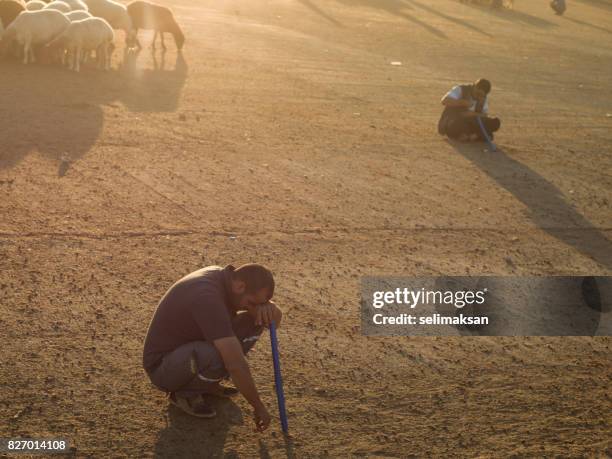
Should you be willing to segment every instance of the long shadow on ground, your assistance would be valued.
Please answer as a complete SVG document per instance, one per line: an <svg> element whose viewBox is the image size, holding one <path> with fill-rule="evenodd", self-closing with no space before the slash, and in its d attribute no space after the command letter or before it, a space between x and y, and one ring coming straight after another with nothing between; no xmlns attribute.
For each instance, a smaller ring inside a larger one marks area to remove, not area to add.
<svg viewBox="0 0 612 459"><path fill-rule="evenodd" d="M237 457L237 454L230 451L224 453L225 444L229 430L232 425L242 425L243 419L240 408L230 400L224 400L214 405L218 415L211 419L200 419L187 415L174 406L169 406L167 414L167 425L159 432L154 452L154 457L159 458L202 457L202 458Z"/></svg>
<svg viewBox="0 0 612 459"><path fill-rule="evenodd" d="M100 135L104 121L104 107L116 108L122 103L131 112L164 112L176 110L187 75L187 64L179 52L173 65L166 66L164 54L159 63L155 58L153 69L142 68L136 64L137 55L128 55L118 69L107 72L98 71L92 68L85 68L78 74L56 66L35 64L25 65L15 61L3 61L0 73L0 126L2 130L2 146L0 150L0 169L9 168L20 162L30 152L37 151L46 156L71 162L76 161L90 150ZM59 174L65 173L60 165Z"/></svg>
<svg viewBox="0 0 612 459"><path fill-rule="evenodd" d="M542 28L557 27L555 23L539 17L531 15L527 13L513 9L512 10L504 8L503 9L493 8L489 6L483 6L470 3L464 3L464 5L477 9L485 13L507 21L530 26Z"/></svg>
<svg viewBox="0 0 612 459"><path fill-rule="evenodd" d="M521 162L517 161L501 150L494 153L483 153L480 148L473 145L454 142L450 142L454 149L478 167L497 183L513 195L529 209L531 219L538 227L565 244L574 248L584 255L592 259L605 268L612 269L612 242L597 228L570 204L566 202L562 193L556 186Z"/></svg>
<svg viewBox="0 0 612 459"><path fill-rule="evenodd" d="M565 16L563 16L563 19L570 22L588 27L604 32L612 34L612 30L590 23L580 20Z"/></svg>
<svg viewBox="0 0 612 459"><path fill-rule="evenodd" d="M462 26L468 29L489 37L492 37L492 34L488 33L464 20L459 18L454 17L439 11L439 8L429 6L424 3L414 0L405 0L408 2L430 13L440 17L446 20Z"/></svg>
<svg viewBox="0 0 612 459"><path fill-rule="evenodd" d="M358 6L379 9L388 13L401 18L418 25L439 38L448 39L448 36L441 30L421 20L406 12L406 10L412 10L415 8L400 0L335 0L350 7Z"/></svg>
<svg viewBox="0 0 612 459"><path fill-rule="evenodd" d="M590 6L597 8L604 9L602 10L612 11L612 2L609 1L611 0L574 0L577 2Z"/></svg>
<svg viewBox="0 0 612 459"><path fill-rule="evenodd" d="M299 0L299 2L317 14L322 17L335 26L342 27L342 24L327 13L318 6L311 0Z"/></svg>

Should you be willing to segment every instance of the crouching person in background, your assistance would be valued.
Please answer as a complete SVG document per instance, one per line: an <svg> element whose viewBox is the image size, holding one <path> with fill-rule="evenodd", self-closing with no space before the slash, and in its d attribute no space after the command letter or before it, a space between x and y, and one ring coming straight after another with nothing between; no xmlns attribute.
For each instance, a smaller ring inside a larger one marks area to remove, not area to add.
<svg viewBox="0 0 612 459"><path fill-rule="evenodd" d="M478 119L479 117L490 138L494 137L493 133L499 130L501 123L499 119L488 116L488 95L491 90L491 83L485 79L479 79L474 84L454 86L442 99L441 103L445 107L438 123L438 133L462 141L485 141Z"/></svg>
<svg viewBox="0 0 612 459"><path fill-rule="evenodd" d="M554 10L557 15L563 15L566 10L566 4L565 0L552 0L550 4L551 8Z"/></svg>
<svg viewBox="0 0 612 459"><path fill-rule="evenodd" d="M263 330L273 321L279 326L282 316L280 309L271 301L274 291L274 281L272 273L264 266L257 264L247 264L236 269L230 265L224 268L213 266L201 269L182 278L171 287L161 300L150 323L144 345L143 358L144 368L154 386L169 393L169 401L190 415L201 417L214 417L216 413L203 396L209 395L228 397L240 392L253 407L255 424L258 430L264 431L270 423L270 415L260 398L245 355L255 344ZM221 381L230 376L237 389L221 385Z"/></svg>

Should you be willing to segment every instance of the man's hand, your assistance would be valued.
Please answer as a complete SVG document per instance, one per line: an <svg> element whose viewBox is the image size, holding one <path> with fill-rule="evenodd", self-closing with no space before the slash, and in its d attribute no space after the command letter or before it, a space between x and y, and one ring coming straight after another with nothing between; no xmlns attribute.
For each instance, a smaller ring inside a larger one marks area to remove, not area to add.
<svg viewBox="0 0 612 459"><path fill-rule="evenodd" d="M256 427L257 432L264 432L268 427L271 421L271 417L266 408L263 404L260 404L255 407L254 412L254 420Z"/></svg>
<svg viewBox="0 0 612 459"><path fill-rule="evenodd" d="M270 324L273 320L277 328L279 327L282 319L282 312L278 306L270 300L269 302L261 305L256 306L255 311L255 325L269 327Z"/></svg>

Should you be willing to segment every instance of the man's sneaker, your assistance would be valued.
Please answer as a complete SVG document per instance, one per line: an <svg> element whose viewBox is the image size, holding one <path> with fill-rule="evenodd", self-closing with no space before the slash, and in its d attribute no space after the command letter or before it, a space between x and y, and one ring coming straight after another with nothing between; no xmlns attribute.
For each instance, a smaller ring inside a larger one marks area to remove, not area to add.
<svg viewBox="0 0 612 459"><path fill-rule="evenodd" d="M216 384L211 384L209 388L204 392L208 395L210 395L225 398L229 398L235 396L240 392L236 388L224 386L218 383L214 383Z"/></svg>
<svg viewBox="0 0 612 459"><path fill-rule="evenodd" d="M216 416L216 411L199 396L194 398L187 398L178 396L173 391L169 396L170 403L176 406L188 414L194 416L202 418L211 418Z"/></svg>

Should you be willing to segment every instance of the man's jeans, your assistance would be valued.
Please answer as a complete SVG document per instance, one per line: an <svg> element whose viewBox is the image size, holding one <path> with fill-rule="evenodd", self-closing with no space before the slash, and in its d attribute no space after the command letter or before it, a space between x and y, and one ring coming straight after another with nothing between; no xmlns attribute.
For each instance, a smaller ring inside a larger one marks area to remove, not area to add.
<svg viewBox="0 0 612 459"><path fill-rule="evenodd" d="M449 138L457 139L462 135L471 135L476 134L480 140L485 140L476 116L458 116L449 121L446 131ZM492 137L492 134L500 129L501 123L498 118L491 118L484 116L481 119L483 125L489 136Z"/></svg>
<svg viewBox="0 0 612 459"><path fill-rule="evenodd" d="M205 341L194 341L185 344L166 354L159 365L149 376L153 384L160 389L169 392L175 392L178 396L191 397L207 392L210 388L229 375L225 367L221 356L213 344ZM241 343L245 355L255 344L264 329L255 325L253 317L248 313L244 312L236 315L232 322L232 327L236 336Z"/></svg>

